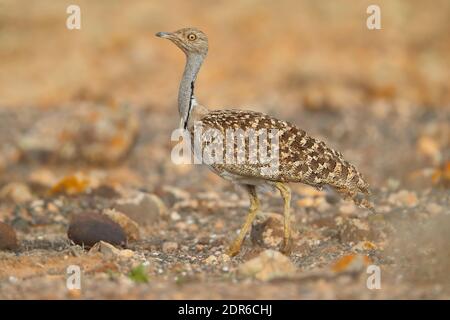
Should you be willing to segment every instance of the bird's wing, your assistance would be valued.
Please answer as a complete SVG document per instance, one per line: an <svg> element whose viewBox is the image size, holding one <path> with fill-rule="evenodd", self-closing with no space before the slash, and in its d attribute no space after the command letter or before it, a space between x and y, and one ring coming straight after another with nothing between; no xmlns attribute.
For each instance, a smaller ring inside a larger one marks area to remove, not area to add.
<svg viewBox="0 0 450 320"><path fill-rule="evenodd" d="M348 193L368 193L368 186L361 175L354 166L347 162L340 153L330 148L323 142L310 136L304 131L292 124L259 112L238 110L217 110L207 114L199 120L204 128L212 128L221 132L223 137L226 137L226 130L236 130L240 129L246 132L253 130L266 130L269 138L269 151L271 140L270 130L275 130L278 137L278 149L274 149L274 154L269 154L269 158L277 153L278 161L278 171L262 169L268 167L268 163L251 163L247 160L243 163L225 163L212 165L219 171L224 170L238 176L264 179L268 180L286 182L300 182L319 187L323 185L331 185L341 192L348 191ZM234 159L238 157L239 147L237 141L235 141ZM245 144L245 152L248 158L249 152L249 141L246 137ZM223 159L227 160L224 153Z"/></svg>

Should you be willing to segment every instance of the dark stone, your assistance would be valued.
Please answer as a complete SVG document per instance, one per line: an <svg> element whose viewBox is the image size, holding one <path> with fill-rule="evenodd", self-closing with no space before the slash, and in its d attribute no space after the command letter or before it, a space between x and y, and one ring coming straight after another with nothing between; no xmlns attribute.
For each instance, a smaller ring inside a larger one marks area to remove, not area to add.
<svg viewBox="0 0 450 320"><path fill-rule="evenodd" d="M92 191L92 195L104 198L111 199L112 199L120 197L120 195L113 187L105 185L102 185Z"/></svg>
<svg viewBox="0 0 450 320"><path fill-rule="evenodd" d="M10 226L2 222L0 222L0 250L17 250L18 248L18 243L16 233L14 229Z"/></svg>
<svg viewBox="0 0 450 320"><path fill-rule="evenodd" d="M119 224L118 224L105 215L94 212L88 212L74 216L70 223L68 231L68 238L78 245L83 245L88 248L90 248L98 242L101 241L107 242L113 245L124 245L126 242L126 234Z"/></svg>

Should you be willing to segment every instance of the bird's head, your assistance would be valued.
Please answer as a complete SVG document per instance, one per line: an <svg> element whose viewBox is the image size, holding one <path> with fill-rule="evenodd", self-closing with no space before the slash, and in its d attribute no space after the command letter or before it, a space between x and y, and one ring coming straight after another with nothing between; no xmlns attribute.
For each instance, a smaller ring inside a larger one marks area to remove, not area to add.
<svg viewBox="0 0 450 320"><path fill-rule="evenodd" d="M208 40L206 35L201 31L195 28L184 28L178 30L174 32L157 32L156 36L167 39L171 40L175 44L188 56L192 54L199 54L202 56L206 56L208 49Z"/></svg>

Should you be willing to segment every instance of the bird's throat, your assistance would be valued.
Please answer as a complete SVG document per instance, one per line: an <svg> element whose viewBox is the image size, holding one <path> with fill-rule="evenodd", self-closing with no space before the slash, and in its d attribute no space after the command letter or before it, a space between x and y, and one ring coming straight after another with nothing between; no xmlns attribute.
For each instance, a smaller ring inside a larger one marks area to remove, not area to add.
<svg viewBox="0 0 450 320"><path fill-rule="evenodd" d="M191 55L187 56L185 68L180 84L178 98L178 106L179 112L181 119L181 124L184 129L187 129L188 124L190 116L197 104L194 95L194 91L195 81L198 73L202 64L204 57L200 55Z"/></svg>

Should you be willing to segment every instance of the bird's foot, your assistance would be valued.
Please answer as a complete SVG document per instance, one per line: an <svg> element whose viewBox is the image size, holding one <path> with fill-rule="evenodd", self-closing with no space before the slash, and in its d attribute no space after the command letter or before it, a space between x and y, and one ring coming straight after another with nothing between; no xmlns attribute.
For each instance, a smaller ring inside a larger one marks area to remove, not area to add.
<svg viewBox="0 0 450 320"><path fill-rule="evenodd" d="M235 242L231 244L227 250L226 253L228 256L233 257L237 255L240 252L241 248L241 243L237 243Z"/></svg>
<svg viewBox="0 0 450 320"><path fill-rule="evenodd" d="M280 252L286 255L290 255L292 248L292 241L289 239L284 239L283 243L280 249Z"/></svg>

